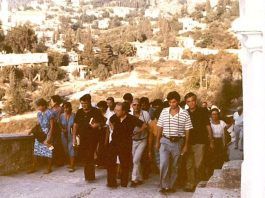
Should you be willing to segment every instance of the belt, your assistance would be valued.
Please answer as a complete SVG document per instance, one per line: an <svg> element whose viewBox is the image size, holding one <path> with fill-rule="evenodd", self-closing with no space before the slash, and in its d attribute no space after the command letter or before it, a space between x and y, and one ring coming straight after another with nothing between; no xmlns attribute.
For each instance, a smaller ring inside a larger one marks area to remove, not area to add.
<svg viewBox="0 0 265 198"><path fill-rule="evenodd" d="M140 141L148 138L146 138L145 136L145 138L137 139L133 139L133 141Z"/></svg>
<svg viewBox="0 0 265 198"><path fill-rule="evenodd" d="M163 135L163 137L171 141L172 142L178 142L180 140L184 139L184 137L178 136L172 136L170 137Z"/></svg>

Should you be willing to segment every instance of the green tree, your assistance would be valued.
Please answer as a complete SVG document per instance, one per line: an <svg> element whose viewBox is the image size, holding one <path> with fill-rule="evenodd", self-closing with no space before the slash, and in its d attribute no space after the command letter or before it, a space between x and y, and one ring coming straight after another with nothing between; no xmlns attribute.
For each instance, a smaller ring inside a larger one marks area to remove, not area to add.
<svg viewBox="0 0 265 198"><path fill-rule="evenodd" d="M51 66L59 67L62 66L67 66L69 63L69 56L66 54L59 53L59 52L52 51L48 53L48 64Z"/></svg>
<svg viewBox="0 0 265 198"><path fill-rule="evenodd" d="M64 46L68 52L72 50L73 49L75 45L75 41L74 34L73 30L69 29L64 37Z"/></svg>
<svg viewBox="0 0 265 198"><path fill-rule="evenodd" d="M7 99L4 105L5 105L4 108L7 113L12 114L20 114L25 112L29 110L29 102L25 99L26 97L26 90L21 87L20 82L16 77L15 71L13 70L12 70L9 75L10 82L10 86L6 93L6 97Z"/></svg>
<svg viewBox="0 0 265 198"><path fill-rule="evenodd" d="M7 34L5 38L5 44L11 48L13 53L23 53L27 51L33 51L34 48L38 43L37 37L33 29L28 25L22 25L24 26L20 26L12 28Z"/></svg>

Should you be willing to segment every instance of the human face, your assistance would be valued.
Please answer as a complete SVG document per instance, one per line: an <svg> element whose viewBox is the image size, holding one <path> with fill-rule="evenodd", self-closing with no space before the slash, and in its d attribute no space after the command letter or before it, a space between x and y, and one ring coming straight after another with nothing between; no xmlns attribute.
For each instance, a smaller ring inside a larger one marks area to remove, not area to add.
<svg viewBox="0 0 265 198"><path fill-rule="evenodd" d="M218 121L219 119L219 113L217 111L213 111L211 114L211 117L213 121Z"/></svg>
<svg viewBox="0 0 265 198"><path fill-rule="evenodd" d="M177 109L179 105L179 101L175 99L171 99L170 101L169 99L169 105L171 109Z"/></svg>
<svg viewBox="0 0 265 198"><path fill-rule="evenodd" d="M91 103L87 101L82 101L80 102L83 109L84 110L89 110L91 106Z"/></svg>
<svg viewBox="0 0 265 198"><path fill-rule="evenodd" d="M190 110L194 110L195 109L197 104L196 99L197 98L193 96L191 97L190 97L186 99L186 103L188 106Z"/></svg>
<svg viewBox="0 0 265 198"><path fill-rule="evenodd" d="M205 102L203 102L202 105L203 108L207 108L207 103Z"/></svg>
<svg viewBox="0 0 265 198"><path fill-rule="evenodd" d="M70 107L66 106L64 106L64 112L68 114L71 114L72 110Z"/></svg>
<svg viewBox="0 0 265 198"><path fill-rule="evenodd" d="M141 110L141 106L138 101L134 101L132 104L132 107L135 112L139 112Z"/></svg>
<svg viewBox="0 0 265 198"><path fill-rule="evenodd" d="M110 109L113 108L114 104L112 101L113 100L107 100L107 105Z"/></svg>
<svg viewBox="0 0 265 198"><path fill-rule="evenodd" d="M101 107L99 109L103 115L106 113L106 109Z"/></svg>
<svg viewBox="0 0 265 198"><path fill-rule="evenodd" d="M141 105L141 108L146 111L148 111L148 110L150 106L147 102L143 102Z"/></svg>
<svg viewBox="0 0 265 198"><path fill-rule="evenodd" d="M38 111L43 112L45 112L47 108L46 106L37 106Z"/></svg>
<svg viewBox="0 0 265 198"><path fill-rule="evenodd" d="M116 105L115 110L114 110L117 117L119 117L119 118L124 116L125 115L125 111L121 108L123 107L119 105Z"/></svg>
<svg viewBox="0 0 265 198"><path fill-rule="evenodd" d="M51 98L50 103L51 107L54 107L56 104Z"/></svg>

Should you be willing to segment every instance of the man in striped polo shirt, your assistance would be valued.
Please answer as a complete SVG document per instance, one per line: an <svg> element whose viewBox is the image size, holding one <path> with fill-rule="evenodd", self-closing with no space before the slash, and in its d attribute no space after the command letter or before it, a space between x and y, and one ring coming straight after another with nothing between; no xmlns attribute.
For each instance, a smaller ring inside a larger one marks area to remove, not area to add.
<svg viewBox="0 0 265 198"><path fill-rule="evenodd" d="M179 106L180 100L180 95L175 91L168 93L167 97L170 107L164 109L161 113L157 124L158 128L157 143L156 147L160 152L160 177L161 193L175 192L174 185L177 178L178 168L178 160L180 156L186 154L188 149L189 132L193 127L191 121L189 113L185 110L184 110Z"/></svg>

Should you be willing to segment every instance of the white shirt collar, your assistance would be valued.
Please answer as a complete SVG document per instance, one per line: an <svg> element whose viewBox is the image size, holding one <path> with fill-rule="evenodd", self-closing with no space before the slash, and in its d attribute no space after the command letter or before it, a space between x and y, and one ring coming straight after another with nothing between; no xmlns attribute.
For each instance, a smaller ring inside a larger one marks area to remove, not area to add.
<svg viewBox="0 0 265 198"><path fill-rule="evenodd" d="M179 113L182 113L184 110L179 106L178 105L179 109ZM170 111L170 107L168 107L166 108L169 113Z"/></svg>

